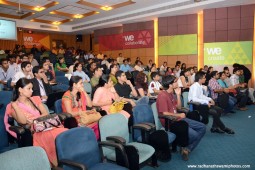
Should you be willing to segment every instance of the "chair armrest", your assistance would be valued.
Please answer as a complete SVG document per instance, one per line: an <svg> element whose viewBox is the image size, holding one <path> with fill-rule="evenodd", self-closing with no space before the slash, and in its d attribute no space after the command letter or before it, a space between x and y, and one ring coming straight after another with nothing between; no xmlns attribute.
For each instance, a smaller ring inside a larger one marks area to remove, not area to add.
<svg viewBox="0 0 255 170"><path fill-rule="evenodd" d="M179 108L181 109L177 109L178 114L179 113L183 113L187 114L189 111L189 109L184 107Z"/></svg>
<svg viewBox="0 0 255 170"><path fill-rule="evenodd" d="M98 142L98 144L100 148L102 155L103 156L102 146L103 147L113 147L120 152L117 153L120 153L123 159L121 159L125 162L123 162L125 167L128 168L129 168L128 155L127 157L126 151L123 145L119 143L115 143L106 141L101 141L103 142Z"/></svg>
<svg viewBox="0 0 255 170"><path fill-rule="evenodd" d="M59 167L52 167L51 170L65 170L63 168Z"/></svg>
<svg viewBox="0 0 255 170"><path fill-rule="evenodd" d="M63 159L64 160L59 160L59 162L58 162L60 166L65 165L72 166L78 168L82 170L87 170L86 166L82 164L69 160Z"/></svg>
<svg viewBox="0 0 255 170"><path fill-rule="evenodd" d="M178 119L174 116L168 115L159 115L158 117L159 119L163 119L168 120L175 121Z"/></svg>
<svg viewBox="0 0 255 170"><path fill-rule="evenodd" d="M69 118L73 116L69 113L63 113L65 112L57 114L62 122L64 120L67 118Z"/></svg>
<svg viewBox="0 0 255 170"><path fill-rule="evenodd" d="M151 127L152 128L156 129L156 128L155 124L147 122L143 122L142 124L145 124Z"/></svg>
<svg viewBox="0 0 255 170"><path fill-rule="evenodd" d="M188 102L188 104L190 104L197 105L197 106L201 105L201 103L192 101Z"/></svg>
<svg viewBox="0 0 255 170"><path fill-rule="evenodd" d="M107 142L108 140L111 141L115 141L113 142L118 143L124 145L126 144L126 140L124 138L117 136L110 136L106 137Z"/></svg>
<svg viewBox="0 0 255 170"><path fill-rule="evenodd" d="M10 130L14 132L19 135L22 135L25 131L26 130L22 127L18 126L12 126L8 128L10 129L8 130Z"/></svg>
<svg viewBox="0 0 255 170"><path fill-rule="evenodd" d="M136 124L131 127L134 129L139 129L144 131L149 132L153 129L155 129L149 125L148 125L145 123L139 123L141 124Z"/></svg>

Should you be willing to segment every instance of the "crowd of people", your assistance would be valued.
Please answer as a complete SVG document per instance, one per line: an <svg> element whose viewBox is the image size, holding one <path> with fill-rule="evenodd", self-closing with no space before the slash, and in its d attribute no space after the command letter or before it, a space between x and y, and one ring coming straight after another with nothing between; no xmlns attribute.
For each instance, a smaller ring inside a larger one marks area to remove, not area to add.
<svg viewBox="0 0 255 170"><path fill-rule="evenodd" d="M183 160L187 160L190 153L199 143L206 131L206 125L209 121L209 115L212 115L213 121L210 131L213 133L228 134L235 134L234 130L226 126L221 119L222 115L231 113L235 113L235 109L243 111L247 110L246 104L254 104L254 89L248 87L248 83L251 77L251 72L243 65L234 63L232 76L227 66L220 72L206 65L198 70L197 66L190 67L186 68L186 64L178 60L173 68L168 66L166 61L158 69L151 59L146 66L138 56L133 64L130 58L125 58L120 52L116 59L110 58L100 52L95 56L92 51L86 52L80 49L76 50L73 48L64 49L62 45L60 49L53 48L50 52L50 55L45 57L34 57L46 53L46 48L37 49L35 45L28 54L25 45L14 49L6 51L6 57L1 59L0 76L0 90L13 90L14 94L13 100L7 107L5 116L13 117L19 124L31 124L33 120L41 116L48 114L42 104L47 102L49 94L63 89L61 83L57 82L56 76L60 72L69 75L69 84L62 97L62 111L69 113L80 123L84 114L98 114L98 112L91 107L100 107L106 114L110 114L109 109L113 102L118 101L123 101L126 103L120 113L124 115L128 121L129 128L133 125L133 108L141 102L148 101L147 105L151 104L150 97L157 104L158 114L174 116L175 120L168 128L176 135L177 145L181 146L181 152ZM33 144L44 148L52 165L57 165L54 140L56 136L67 129L63 127L40 133L34 133L33 138ZM184 104L184 93L188 93L188 101L199 103L193 107L198 111L200 119L193 119L186 114L177 112ZM99 131L97 121L86 125L94 130L96 137L99 138ZM84 87L86 83L91 85L92 89L90 96ZM162 124L165 124L164 120L160 120ZM105 116L105 114L100 113L100 116ZM140 100L145 98L149 100ZM15 135L6 128L13 135Z"/></svg>

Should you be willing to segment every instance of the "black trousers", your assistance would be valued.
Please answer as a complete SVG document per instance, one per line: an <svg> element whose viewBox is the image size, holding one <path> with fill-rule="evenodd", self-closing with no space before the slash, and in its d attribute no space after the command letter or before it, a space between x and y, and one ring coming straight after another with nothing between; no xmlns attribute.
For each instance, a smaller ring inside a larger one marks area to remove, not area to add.
<svg viewBox="0 0 255 170"><path fill-rule="evenodd" d="M225 125L224 124L221 120L220 118L222 113L223 113L223 109L217 106L211 106L209 109L208 105L202 105L202 104L198 106L193 106L195 107L194 110L197 110L201 116L202 117L201 122L205 124L208 124L209 120L208 116L211 115L213 116L213 119L212 128L219 128L223 130L225 129Z"/></svg>

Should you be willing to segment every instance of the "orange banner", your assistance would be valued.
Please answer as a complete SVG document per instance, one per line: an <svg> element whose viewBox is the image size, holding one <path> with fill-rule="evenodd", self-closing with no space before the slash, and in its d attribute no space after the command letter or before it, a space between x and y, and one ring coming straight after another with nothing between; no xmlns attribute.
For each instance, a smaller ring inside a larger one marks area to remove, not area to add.
<svg viewBox="0 0 255 170"><path fill-rule="evenodd" d="M46 49L50 49L50 39L49 35L43 34L34 34L24 33L23 36L23 41L26 48L32 48L35 44L37 48L41 48L43 45Z"/></svg>

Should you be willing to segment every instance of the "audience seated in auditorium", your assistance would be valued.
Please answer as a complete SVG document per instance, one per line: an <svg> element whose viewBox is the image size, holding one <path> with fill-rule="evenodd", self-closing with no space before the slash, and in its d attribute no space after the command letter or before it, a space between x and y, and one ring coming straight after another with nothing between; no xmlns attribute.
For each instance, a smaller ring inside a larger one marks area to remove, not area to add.
<svg viewBox="0 0 255 170"><path fill-rule="evenodd" d="M167 68L167 62L165 61L160 67L160 72L166 72Z"/></svg>
<svg viewBox="0 0 255 170"><path fill-rule="evenodd" d="M98 67L96 68L95 68L93 76L90 81L92 88L97 86L99 82L99 79L102 77L103 73L102 68Z"/></svg>
<svg viewBox="0 0 255 170"><path fill-rule="evenodd" d="M165 75L167 76L168 75L173 75L173 72L171 67L167 67Z"/></svg>
<svg viewBox="0 0 255 170"><path fill-rule="evenodd" d="M31 97L33 90L32 92L33 85L30 80L25 78L20 78L15 87L13 102L12 102L7 106L5 116L5 123L8 123L7 118L8 116L12 117L20 124L32 124L34 119L38 118L38 117L47 115L48 113L41 101L40 97L36 96ZM68 130L62 127L64 126L59 126L61 127L51 129L51 130L35 133L33 133L33 146L39 146L43 148L46 152L49 159L52 165L57 166L57 161L55 145L55 140L56 136L64 131ZM15 137L15 136L12 131L11 133L10 131L7 124L6 129L6 130Z"/></svg>
<svg viewBox="0 0 255 170"><path fill-rule="evenodd" d="M14 86L16 83L20 78L24 78L24 77L28 79L32 79L34 77L32 71L31 63L29 61L25 61L21 63L21 70L18 72L16 72L12 79L11 86Z"/></svg>
<svg viewBox="0 0 255 170"><path fill-rule="evenodd" d="M154 62L150 59L147 65L147 70L148 72L151 68L153 63Z"/></svg>
<svg viewBox="0 0 255 170"><path fill-rule="evenodd" d="M239 69L243 70L244 79L244 83L245 83L249 84L248 83L251 78L251 74L252 75L250 70L248 68L243 65L237 64L239 63L234 63L233 66L233 68L241 68Z"/></svg>
<svg viewBox="0 0 255 170"><path fill-rule="evenodd" d="M183 125L179 122L184 121L188 124L188 142L186 146L182 146L182 148L181 153L184 160L188 160L188 156L191 151L198 145L201 139L204 135L206 131L206 127L203 123L193 120L186 118L186 117L185 113L177 113L177 109L182 107L181 106L181 90L178 86L177 80L179 79L171 75L163 77L162 83L165 90L161 91L158 95L157 101L157 105L158 113L160 114L173 116L177 120L170 125L170 129L176 125L173 124L178 124L175 126L179 126L179 129ZM181 138L185 139L185 133L182 134L178 133L173 129L172 128L172 132L176 134L177 138ZM163 125L165 123L163 119L162 121ZM176 99L177 96L177 101Z"/></svg>
<svg viewBox="0 0 255 170"><path fill-rule="evenodd" d="M58 61L55 66L55 71L57 71L68 72L69 70L67 67L66 63L65 65L65 61L64 57L59 57Z"/></svg>
<svg viewBox="0 0 255 170"><path fill-rule="evenodd" d="M140 60L136 60L134 68L134 70L139 71L139 72L144 70L144 68L142 66L142 62Z"/></svg>
<svg viewBox="0 0 255 170"><path fill-rule="evenodd" d="M89 63L90 62L87 67L88 70L87 75L90 77L88 78L92 78L95 70L97 66L96 67L96 63L92 60L94 59L89 59Z"/></svg>
<svg viewBox="0 0 255 170"><path fill-rule="evenodd" d="M140 97L149 96L147 97L151 96L151 95L148 90L148 83L146 74L142 72L139 72L136 77L135 82L135 87L137 91L138 96Z"/></svg>
<svg viewBox="0 0 255 170"><path fill-rule="evenodd" d="M120 67L120 70L124 72L129 72L133 71L133 69L128 63L127 59L125 59L124 58L123 63Z"/></svg>
<svg viewBox="0 0 255 170"><path fill-rule="evenodd" d="M13 67L10 67L7 59L3 59L1 60L0 75L0 90L4 88L10 88L7 82L10 81L15 74L15 69L14 71Z"/></svg>
<svg viewBox="0 0 255 170"><path fill-rule="evenodd" d="M182 88L183 93L185 91L189 91L189 88L191 84L191 82L189 82L189 78L191 75L190 71L191 69L192 68L188 68L183 71L181 73L180 77L178 79L177 84L178 82L178 87Z"/></svg>
<svg viewBox="0 0 255 170"><path fill-rule="evenodd" d="M124 56L123 58L122 53L119 53L117 58L117 62L119 65L123 64Z"/></svg>
<svg viewBox="0 0 255 170"><path fill-rule="evenodd" d="M206 74L206 80L204 84L206 87L208 85L209 81L211 78L211 74L213 70L213 67L210 66L207 71ZM204 71L205 71L205 70L204 69Z"/></svg>
<svg viewBox="0 0 255 170"><path fill-rule="evenodd" d="M181 69L180 67L181 71L183 71L187 69L186 67L186 63L182 63L181 65Z"/></svg>
<svg viewBox="0 0 255 170"><path fill-rule="evenodd" d="M149 85L149 93L155 95L157 95L163 87L162 86L159 81L160 79L160 77L158 73L156 72L152 72L151 74L151 78L152 80Z"/></svg>
<svg viewBox="0 0 255 170"><path fill-rule="evenodd" d="M32 47L30 52L33 54L39 53L39 51L36 47L36 44L34 44L33 47Z"/></svg>
<svg viewBox="0 0 255 170"><path fill-rule="evenodd" d="M105 78L100 79L99 83L93 97L93 106L98 106L102 108L104 110L109 114L110 114L109 110L111 105L116 101L118 102L119 101L123 100L117 93L114 88L113 83L110 76L103 77ZM123 110L119 112L124 115L127 119L130 117L130 114Z"/></svg>
<svg viewBox="0 0 255 170"><path fill-rule="evenodd" d="M178 78L180 77L181 71L180 66L179 65L175 65L175 72L174 70L175 74L174 76Z"/></svg>
<svg viewBox="0 0 255 170"><path fill-rule="evenodd" d="M55 69L50 69L50 66L48 66L52 63L49 64L49 63L46 59L42 61L42 66L48 81L50 82L48 83L55 83L56 82L54 72L53 74L54 70ZM53 65L51 65L51 68L53 68Z"/></svg>
<svg viewBox="0 0 255 170"><path fill-rule="evenodd" d="M104 55L101 51L97 54L96 58L99 59L103 60Z"/></svg>
<svg viewBox="0 0 255 170"><path fill-rule="evenodd" d="M233 110L235 105L237 101L238 100L230 95L229 94L229 90L230 89L221 87L217 80L218 80L220 76L218 72L219 71L214 71L211 73L211 77L212 77L209 81L208 87L209 85L211 92L211 97L219 106L224 105L224 103L228 102L228 106L225 108L223 108L225 113L236 113ZM224 101L220 99L223 95L228 95L228 101Z"/></svg>
<svg viewBox="0 0 255 170"><path fill-rule="evenodd" d="M38 62L35 58L34 60L34 56L31 52L28 56L28 61L31 62L32 67L40 65L39 64Z"/></svg>
<svg viewBox="0 0 255 170"><path fill-rule="evenodd" d="M200 103L200 104L196 109L202 117L201 123L207 124L209 120L208 115L212 115L213 117L213 121L211 131L213 133L223 133L234 134L234 131L231 129L226 127L222 121L221 121L220 117L223 112L223 110L215 105L215 103L213 99L204 95L203 92L202 84L204 84L206 79L205 77L205 73L203 72L197 72L195 78L195 83L191 86L190 87L188 98L188 101L191 101Z"/></svg>
<svg viewBox="0 0 255 170"><path fill-rule="evenodd" d="M113 83L113 85L117 84L118 81L116 77L115 76L115 75L118 70L118 66L116 64L112 64L110 67L110 74L109 75Z"/></svg>
<svg viewBox="0 0 255 170"><path fill-rule="evenodd" d="M72 75L74 76L78 76L81 77L83 82L90 82L90 79L86 73L85 75L85 73L82 69L82 64L80 63L76 63L74 66L73 71L74 71Z"/></svg>
<svg viewBox="0 0 255 170"><path fill-rule="evenodd" d="M108 61L108 56L106 55L105 54L101 63L101 65L106 65L106 68L109 68L109 64L110 64Z"/></svg>
<svg viewBox="0 0 255 170"><path fill-rule="evenodd" d="M35 96L39 96L44 104L47 101L48 97L49 94L52 93L52 89L46 76L42 66L35 66L33 69L34 78L30 81L33 83L33 91L32 95Z"/></svg>

